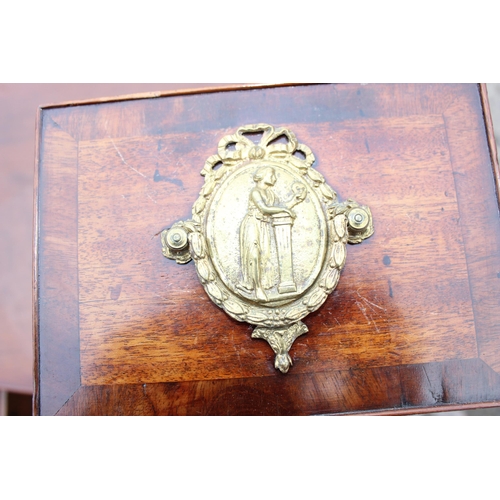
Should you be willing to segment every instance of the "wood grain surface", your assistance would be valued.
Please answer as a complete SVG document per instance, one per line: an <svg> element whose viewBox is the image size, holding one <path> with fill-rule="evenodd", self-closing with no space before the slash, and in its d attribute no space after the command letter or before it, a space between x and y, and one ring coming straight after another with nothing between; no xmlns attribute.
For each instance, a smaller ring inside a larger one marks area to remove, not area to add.
<svg viewBox="0 0 500 500"><path fill-rule="evenodd" d="M39 373L36 409L39 414L302 414L421 410L449 405L500 404L500 323L498 303L500 280L500 229L497 197L479 86L475 85L350 85L344 84L275 87L183 95L147 96L143 99L94 103L43 109L40 122L37 291L39 303L36 319ZM319 310L305 318L310 331L291 348L294 365L285 377L274 369L272 351L265 342L250 339L251 326L233 320L209 300L197 278L193 263L181 266L162 257L159 233L178 219L187 219L204 181L199 174L207 157L215 153L219 139L244 124L261 122L287 127L316 154L316 167L343 199L352 198L371 207L375 225L375 236L357 246L349 246L347 262L337 289Z"/></svg>
<svg viewBox="0 0 500 500"><path fill-rule="evenodd" d="M207 87L208 84L0 84L0 293L0 389L24 393L33 393L32 302L32 237L33 215L33 177L35 154L35 124L38 106L70 100L96 98L141 92L173 90L189 87Z"/></svg>
<svg viewBox="0 0 500 500"><path fill-rule="evenodd" d="M401 367L385 367L370 369L311 373L308 377L290 372L284 377L275 376L241 379L225 379L216 381L201 381L134 385L122 384L112 384L105 386L82 386L59 411L58 415L291 415L368 413L391 414L403 414L430 411L465 409L471 407L491 406L492 402L487 402L494 394L498 395L499 376L478 359L474 359L419 365L405 365ZM484 403L478 403L477 397L484 398Z"/></svg>

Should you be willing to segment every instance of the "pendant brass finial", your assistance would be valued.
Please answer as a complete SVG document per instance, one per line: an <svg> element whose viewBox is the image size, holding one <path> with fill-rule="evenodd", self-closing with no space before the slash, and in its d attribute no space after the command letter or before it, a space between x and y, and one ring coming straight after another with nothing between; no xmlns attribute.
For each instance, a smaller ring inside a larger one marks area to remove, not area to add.
<svg viewBox="0 0 500 500"><path fill-rule="evenodd" d="M233 318L256 326L251 338L264 338L276 354L275 367L284 374L293 362L288 352L296 338L309 330L300 320L320 307L336 286L345 263L347 243L358 243L374 234L370 209L350 199L340 204L336 194L318 171L312 168L315 158L309 147L299 143L291 130L264 124L242 126L234 134L225 136L219 142L218 153L208 158L201 172L206 181L193 207L191 220L177 222L161 233L163 255L181 264L194 260L200 281L211 300ZM260 143L255 144L249 136L261 133Z"/></svg>

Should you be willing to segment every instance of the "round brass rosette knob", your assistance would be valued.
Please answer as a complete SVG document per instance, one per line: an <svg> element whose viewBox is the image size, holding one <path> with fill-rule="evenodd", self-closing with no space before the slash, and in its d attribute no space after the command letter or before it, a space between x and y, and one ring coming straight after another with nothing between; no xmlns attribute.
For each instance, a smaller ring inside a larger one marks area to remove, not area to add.
<svg viewBox="0 0 500 500"><path fill-rule="evenodd" d="M205 183L193 207L191 220L177 222L161 233L163 255L182 264L194 260L200 281L210 299L232 317L256 326L251 337L265 339L275 352L275 368L286 374L293 362L289 350L296 338L309 330L301 320L321 306L336 286L345 263L347 243L359 243L373 234L373 223L370 209L350 199L341 203L322 175L312 167L315 159L310 148L298 142L292 131L265 124L241 126L234 134L225 136L219 141L217 153L207 159L201 173L205 178ZM246 134L262 133L257 146Z"/></svg>

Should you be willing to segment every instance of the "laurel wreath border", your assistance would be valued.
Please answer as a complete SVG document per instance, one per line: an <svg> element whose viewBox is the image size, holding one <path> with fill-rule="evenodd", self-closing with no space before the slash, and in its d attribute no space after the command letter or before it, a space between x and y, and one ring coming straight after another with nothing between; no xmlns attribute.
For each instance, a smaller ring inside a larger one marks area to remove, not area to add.
<svg viewBox="0 0 500 500"><path fill-rule="evenodd" d="M206 179L192 210L192 221L186 222L189 233L189 252L194 261L200 281L210 299L236 320L258 326L271 327L287 326L297 322L320 307L337 286L346 258L346 248L349 237L345 212L337 213L337 195L319 172L312 168L315 158L309 147L298 143L293 132L284 128L275 128L267 123L242 126L233 134L224 136L218 144L218 155L213 155L207 159L201 173ZM241 298L228 289L218 276L209 254L202 226L211 199L229 175L248 160L267 160L281 162L296 169L314 191L321 203L327 220L327 254L319 275L309 291L289 304L275 308L257 305L246 299ZM263 132L263 136L258 145L243 135L244 133ZM276 142L282 135L289 140L284 144ZM296 156L299 152L303 158Z"/></svg>

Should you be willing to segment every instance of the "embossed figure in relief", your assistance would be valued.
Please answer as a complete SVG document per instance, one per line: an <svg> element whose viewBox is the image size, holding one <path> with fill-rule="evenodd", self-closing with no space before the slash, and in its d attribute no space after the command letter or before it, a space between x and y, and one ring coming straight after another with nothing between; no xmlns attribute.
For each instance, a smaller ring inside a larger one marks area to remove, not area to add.
<svg viewBox="0 0 500 500"><path fill-rule="evenodd" d="M271 288L274 284L272 279L273 274L268 268L274 264L270 262L272 240L271 227L275 227L275 237L278 248L279 268L280 276L286 275L292 283L292 291L296 291L293 281L291 244L289 234L287 247L278 228L286 224L289 229L296 214L290 209L305 199L305 187L297 182L292 188L295 192L293 198L281 207L272 188L277 181L275 169L269 166L265 166L258 169L252 178L257 185L250 193L247 212L240 228L240 253L241 259L242 283L236 286L244 292L255 293L256 301L267 302L268 298L264 290ZM284 289L280 283L280 294Z"/></svg>
<svg viewBox="0 0 500 500"><path fill-rule="evenodd" d="M255 325L252 337L266 340L275 353L274 367L286 374L293 363L289 352L295 340L309 330L301 320L321 306L336 287L345 262L347 243L359 243L373 234L373 224L370 209L351 200L339 202L336 193L326 182L322 174L312 167L315 159L309 147L298 142L293 132L266 124L254 124L241 127L233 134L224 136L219 142L217 153L207 159L201 173L206 180L193 207L191 219L177 222L161 232L162 249L164 256L182 265L194 259L199 279L210 299L234 319ZM257 145L246 135L260 133L261 137Z"/></svg>

